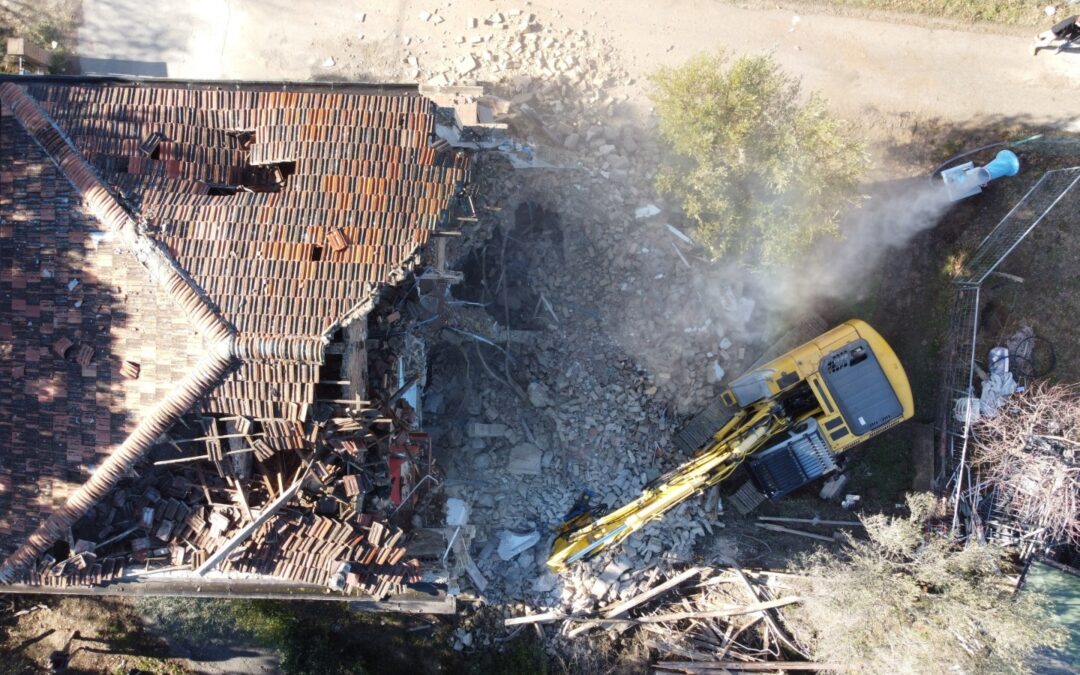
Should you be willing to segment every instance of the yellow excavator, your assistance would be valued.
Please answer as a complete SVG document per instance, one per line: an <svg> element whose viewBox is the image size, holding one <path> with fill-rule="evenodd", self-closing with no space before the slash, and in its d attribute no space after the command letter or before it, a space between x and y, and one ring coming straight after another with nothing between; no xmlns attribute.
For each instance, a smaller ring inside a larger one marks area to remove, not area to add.
<svg viewBox="0 0 1080 675"><path fill-rule="evenodd" d="M639 498L604 516L580 501L559 529L547 566L554 572L612 546L683 501L727 479L745 460L754 486L766 498L777 499L836 469L838 454L912 417L914 404L908 379L894 351L877 332L861 320L851 320L735 379L709 408L676 436L676 445L697 454L689 461L646 486Z"/></svg>

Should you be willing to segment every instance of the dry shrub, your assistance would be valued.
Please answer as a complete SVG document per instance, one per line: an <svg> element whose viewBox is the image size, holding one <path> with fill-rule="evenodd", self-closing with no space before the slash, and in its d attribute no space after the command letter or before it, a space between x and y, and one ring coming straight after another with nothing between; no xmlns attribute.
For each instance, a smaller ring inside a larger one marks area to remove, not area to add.
<svg viewBox="0 0 1080 675"><path fill-rule="evenodd" d="M1038 383L1023 393L1012 397L997 416L979 421L974 430L971 448L973 466L978 470L980 480L989 482L997 497L1024 530L1030 533L1038 532L1041 541L1080 545L1080 400L1075 387Z"/></svg>
<svg viewBox="0 0 1080 675"><path fill-rule="evenodd" d="M795 571L806 576L798 582L805 600L802 606L784 611L785 618L799 637L811 646L814 658L822 662L840 664L856 673L1025 672L1027 659L1039 646L1061 644L1065 636L1043 609L1040 597L1031 594L1015 595L1006 577L1006 559L1000 547L974 545L959 547L946 535L927 531L925 524L936 504L930 495L909 496L909 518L874 516L864 519L868 540L850 539L839 554L822 550L802 560Z"/></svg>

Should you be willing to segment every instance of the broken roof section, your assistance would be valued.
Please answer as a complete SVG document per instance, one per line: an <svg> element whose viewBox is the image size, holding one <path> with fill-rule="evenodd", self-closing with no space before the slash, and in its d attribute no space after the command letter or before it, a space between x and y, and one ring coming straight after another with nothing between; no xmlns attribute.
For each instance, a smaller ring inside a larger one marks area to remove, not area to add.
<svg viewBox="0 0 1080 675"><path fill-rule="evenodd" d="M105 459L199 359L204 349L201 339L161 288L147 282L147 272L86 209L78 192L10 115L0 115L0 345L4 367L0 381L0 546L6 556L50 513L64 504L72 489L84 482ZM125 363L139 364L139 373L133 372Z"/></svg>
<svg viewBox="0 0 1080 675"><path fill-rule="evenodd" d="M51 80L0 84L3 136L0 152L0 232L4 254L2 284L7 374L0 426L0 532L7 557L0 578L20 579L29 565L100 501L180 416L188 412L255 421L265 431L263 455L298 444L312 405L329 333L369 310L378 287L399 280L441 222L468 177L468 158L433 142L435 105L421 96L233 87ZM74 294L66 275L81 282L84 295ZM50 435L46 419L63 420Z"/></svg>

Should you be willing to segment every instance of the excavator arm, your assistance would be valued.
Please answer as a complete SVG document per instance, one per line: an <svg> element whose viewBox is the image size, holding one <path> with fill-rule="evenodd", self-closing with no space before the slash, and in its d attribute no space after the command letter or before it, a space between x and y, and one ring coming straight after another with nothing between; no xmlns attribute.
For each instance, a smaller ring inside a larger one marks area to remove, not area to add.
<svg viewBox="0 0 1080 675"><path fill-rule="evenodd" d="M589 512L581 513L566 522L558 534L547 566L556 574L573 562L590 557L622 541L632 533L689 498L727 478L745 458L757 450L771 438L789 428L793 422L781 405L766 403L742 412L719 432L708 446L693 459L646 487L637 499L612 512L597 519Z"/></svg>

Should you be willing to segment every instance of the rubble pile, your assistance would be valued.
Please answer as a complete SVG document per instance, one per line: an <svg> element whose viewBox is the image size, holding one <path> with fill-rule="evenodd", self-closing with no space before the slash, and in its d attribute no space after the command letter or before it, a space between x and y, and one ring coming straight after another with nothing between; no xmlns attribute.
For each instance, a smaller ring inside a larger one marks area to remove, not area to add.
<svg viewBox="0 0 1080 675"><path fill-rule="evenodd" d="M405 58L405 77L432 87L450 87L481 82L488 84L488 92L509 102L509 111L501 121L509 122L514 139L527 145L543 147L545 155L558 165L582 166L606 173L606 178L651 180L659 154L651 133L633 121L638 113L623 90L633 82L610 56L614 46L586 31L563 30L541 23L535 15L521 10L510 10L471 20L470 27L455 37L464 54L440 48L436 58L421 45Z"/></svg>
<svg viewBox="0 0 1080 675"><path fill-rule="evenodd" d="M510 171L504 163L492 168L480 189L487 202L512 213L520 202L535 202L560 213L568 222L565 256L543 260L547 265L530 277L530 285L552 305L556 297L604 316L607 334L655 376L655 383L681 414L691 414L704 406L721 380L739 374L766 331L747 279L712 267L692 238L679 229L680 217L656 198L653 181L662 157L652 112L627 97L632 81L609 54L618 48L585 31L562 30L521 8L473 17L461 34L447 33L468 55L463 58L447 49L432 50L446 57L435 61L421 42L406 61L415 65L405 76L440 87L485 82L485 94L503 99L489 111L494 121L507 123L512 147L546 160L555 169Z"/></svg>
<svg viewBox="0 0 1080 675"><path fill-rule="evenodd" d="M603 509L613 509L635 498L646 484L687 459L674 450L670 438L685 414L674 405L673 388L686 384L686 404L703 403L718 390L718 379L708 384L704 368L678 370L692 359L730 359L728 366L749 358L727 339L722 350L715 332L686 333L668 326L652 337L678 375L666 377L649 367L649 356L635 353L623 343L621 301L637 295L617 286L607 291L598 280L611 276L601 249L588 239L593 231L563 226L559 234L508 218L522 209L505 207L482 220L468 245L483 251L485 289L469 302L445 307L443 327L429 338L454 356L450 366L435 360L425 393L424 416L436 446L446 453L445 495L468 505L468 523L476 537L462 547L467 560L458 579L463 593L494 604L527 597L535 606L588 612L602 603L634 595L671 567L692 560L695 545L719 526L715 498L694 498L633 535L614 552L574 566L559 578L544 567L556 529L584 491ZM507 290L519 283L522 275L533 299L525 314L534 329L507 328L497 304L515 305ZM500 268L501 259L520 259L503 241L518 242L529 251L528 269ZM733 310L720 305L715 322L721 326ZM735 310L748 307L730 290ZM531 206L534 218L545 209ZM443 520L438 510L426 517Z"/></svg>
<svg viewBox="0 0 1080 675"><path fill-rule="evenodd" d="M65 586L97 585L113 580L165 578L174 579L286 580L298 585L381 599L400 593L423 578L419 561L407 556L405 530L434 470L428 438L413 431L415 412L407 402L385 393L378 404L356 399L349 405L320 403L307 422L189 414L159 439L141 466L75 524L70 536L41 558L26 580L32 585ZM394 382L389 380L372 391L393 392ZM397 360L381 352L382 360Z"/></svg>

